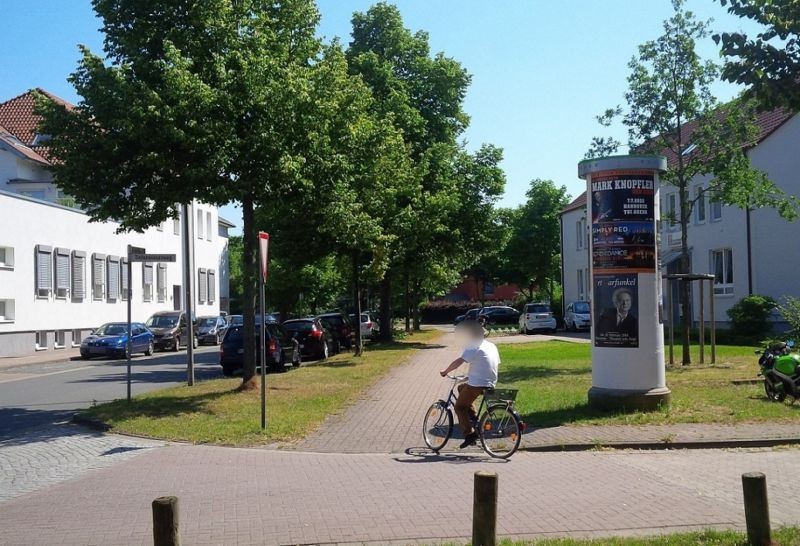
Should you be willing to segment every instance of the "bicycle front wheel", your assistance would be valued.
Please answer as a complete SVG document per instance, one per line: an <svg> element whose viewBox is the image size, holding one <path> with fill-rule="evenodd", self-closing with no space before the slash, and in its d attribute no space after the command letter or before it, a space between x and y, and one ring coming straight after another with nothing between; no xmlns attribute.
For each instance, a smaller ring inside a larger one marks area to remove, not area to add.
<svg viewBox="0 0 800 546"><path fill-rule="evenodd" d="M453 417L451 412L443 401L438 401L430 406L425 415L423 426L423 435L426 445L436 453L443 448L449 439L452 433L453 423Z"/></svg>
<svg viewBox="0 0 800 546"><path fill-rule="evenodd" d="M520 419L507 405L498 405L490 406L481 417L479 424L479 435L484 451L492 457L505 459L511 456L518 448L521 442L522 430Z"/></svg>

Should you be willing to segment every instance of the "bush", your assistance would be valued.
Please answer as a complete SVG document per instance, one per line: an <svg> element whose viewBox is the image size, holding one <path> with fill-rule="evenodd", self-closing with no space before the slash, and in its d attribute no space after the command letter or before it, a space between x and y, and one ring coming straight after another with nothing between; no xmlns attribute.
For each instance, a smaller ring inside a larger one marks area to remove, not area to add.
<svg viewBox="0 0 800 546"><path fill-rule="evenodd" d="M423 323L430 324L435 324L452 323L457 316L462 315L471 309L481 307L481 301L467 301L434 301L422 304L420 307L421 319ZM514 306L514 301L485 301L484 306L499 305L507 305Z"/></svg>
<svg viewBox="0 0 800 546"><path fill-rule="evenodd" d="M789 324L789 330L787 334L797 340L800 336L800 299L792 297L786 296L778 307L778 309L782 317Z"/></svg>
<svg viewBox="0 0 800 546"><path fill-rule="evenodd" d="M749 295L741 299L730 308L727 313L731 323L731 333L740 339L760 342L769 335L773 325L769 319L772 312L777 306L777 302L769 296Z"/></svg>

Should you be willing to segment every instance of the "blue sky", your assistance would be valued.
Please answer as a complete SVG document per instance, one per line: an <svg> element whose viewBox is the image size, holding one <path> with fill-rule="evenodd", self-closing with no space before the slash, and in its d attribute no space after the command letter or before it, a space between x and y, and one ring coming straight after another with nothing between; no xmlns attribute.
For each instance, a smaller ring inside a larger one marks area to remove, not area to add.
<svg viewBox="0 0 800 546"><path fill-rule="evenodd" d="M472 149L487 141L504 148L508 181L502 205L512 206L522 202L531 178L548 178L566 186L573 196L583 190L575 168L594 135L604 134L593 117L606 108L621 103L626 88L627 64L639 44L660 35L662 21L671 14L670 0L502 0L396 0L409 29L429 31L432 48L460 61L474 77L464 106L473 121L464 138ZM69 101L79 100L65 78L74 70L78 58L77 43L85 44L98 53L102 51L102 37L89 0L4 0L0 28L0 100L5 100L39 85ZM323 18L319 33L327 38L340 37L345 44L349 41L351 13L367 9L374 2L366 0L317 0ZM688 6L704 18L713 18L714 30L754 30L748 22L728 15L715 0L689 0ZM721 82L715 90L719 99L729 99L739 90ZM718 58L717 49L709 38L699 49L706 58ZM240 212L234 207L225 207L221 214L240 225ZM616 135L624 140L625 134L617 128Z"/></svg>

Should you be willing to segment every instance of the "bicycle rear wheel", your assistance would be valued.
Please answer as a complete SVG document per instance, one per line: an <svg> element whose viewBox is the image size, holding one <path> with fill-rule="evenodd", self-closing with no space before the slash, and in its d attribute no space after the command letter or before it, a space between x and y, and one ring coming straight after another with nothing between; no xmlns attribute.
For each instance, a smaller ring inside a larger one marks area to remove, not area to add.
<svg viewBox="0 0 800 546"><path fill-rule="evenodd" d="M449 439L452 433L453 423L453 417L451 412L443 401L440 400L430 406L425 415L423 426L423 435L426 445L432 450L437 452L443 448Z"/></svg>
<svg viewBox="0 0 800 546"><path fill-rule="evenodd" d="M508 458L517 450L521 442L522 430L521 422L518 416L505 404L498 404L489 407L485 413L481 416L479 424L479 435L484 451L491 456L497 458Z"/></svg>

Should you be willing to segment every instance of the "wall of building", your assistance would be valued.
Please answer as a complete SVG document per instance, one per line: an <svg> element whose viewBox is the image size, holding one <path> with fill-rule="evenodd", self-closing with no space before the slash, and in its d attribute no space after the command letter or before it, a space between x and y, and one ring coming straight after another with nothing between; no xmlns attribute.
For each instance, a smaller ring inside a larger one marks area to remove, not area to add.
<svg viewBox="0 0 800 546"><path fill-rule="evenodd" d="M0 191L0 248L13 251L13 265L0 266L0 302L5 302L6 316L0 323L0 357L24 354L36 350L35 338L39 332L41 350L53 350L57 337L64 337L66 347L78 342L90 330L106 322L126 320L127 304L121 297L115 300L93 298L91 266L93 254L124 257L128 244L144 248L150 253L176 254L177 262L166 264L166 294L161 302L157 296L157 266L153 270L153 296L151 301L144 301L143 264L134 263L131 277L133 320L145 321L153 312L172 309L181 302L173 300L174 286L182 286L183 264L180 235L176 234L173 220L168 220L161 229L151 228L143 233L116 234L117 223L90 223L87 216L81 211ZM216 207L198 205L196 209L202 211L204 226L210 218L212 227L209 241L205 228L200 239L199 230L194 239L195 257L195 302L197 316L218 314L223 293L220 289L220 281L227 278L226 238L219 236ZM58 298L53 290L43 298L36 290L36 245L86 252L86 262L84 271L86 295L82 300L75 299L72 294ZM198 272L200 268L216 272L216 297L212 303L197 293Z"/></svg>
<svg viewBox="0 0 800 546"><path fill-rule="evenodd" d="M562 214L562 255L564 302L565 306L574 301L588 301L591 295L589 278L588 225L586 219L586 212L584 208L578 208Z"/></svg>

